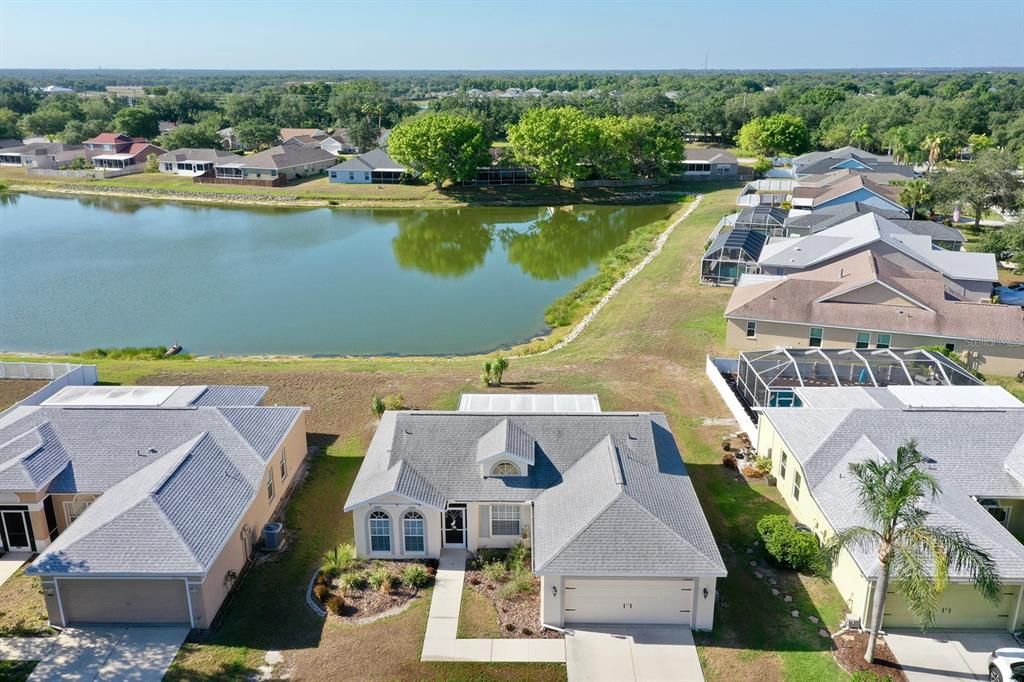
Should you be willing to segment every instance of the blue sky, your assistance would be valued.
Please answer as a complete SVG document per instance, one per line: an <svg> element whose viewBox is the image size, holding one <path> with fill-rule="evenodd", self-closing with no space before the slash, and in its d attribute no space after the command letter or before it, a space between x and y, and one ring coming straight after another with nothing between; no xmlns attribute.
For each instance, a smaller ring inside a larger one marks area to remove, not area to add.
<svg viewBox="0 0 1024 682"><path fill-rule="evenodd" d="M524 69L695 69L707 64L717 69L1024 66L1024 0L836 1L755 0L706 2L654 1L618 2L591 0L536 2L532 0L335 2L303 0L0 0L0 68L76 68L449 69L469 70Z"/></svg>

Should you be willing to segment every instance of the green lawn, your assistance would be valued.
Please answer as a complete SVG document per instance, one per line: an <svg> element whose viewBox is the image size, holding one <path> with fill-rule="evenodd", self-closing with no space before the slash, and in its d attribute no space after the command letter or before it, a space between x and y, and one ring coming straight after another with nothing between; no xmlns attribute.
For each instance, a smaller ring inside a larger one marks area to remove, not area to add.
<svg viewBox="0 0 1024 682"><path fill-rule="evenodd" d="M699 635L698 646L708 680L848 680L805 615L815 615L834 627L843 609L837 590L822 580L787 575L779 580L804 616L793 620L782 600L772 596L767 585L754 577L745 549L752 544L759 516L784 511L776 489L737 481L720 463L720 438L730 428L703 426L703 419L729 416L704 374L705 353L724 350L722 311L731 290L698 286L699 258L708 234L721 217L732 210L737 186L706 186L710 192L696 212L676 229L661 254L620 292L577 340L559 352L513 360L504 380L519 390L596 392L605 410L661 410L667 415L731 575L718 583L726 606L717 610L714 632ZM253 568L213 634L187 644L172 669L171 680L236 679L259 664L266 649L283 650L288 671L298 679L563 679L564 666L423 664L418 661L429 599L421 599L400 615L358 628L316 618L305 608L301 594L323 551L352 537L351 519L340 509L374 427L368 408L371 395L400 392L414 408L452 408L463 390L479 390L480 357L462 358L389 358L96 360L102 381L121 383L263 383L271 387L268 402L312 405L308 423L312 442L329 447L330 455L315 459L311 475L288 509L288 527L297 531L294 543L283 556Z"/></svg>

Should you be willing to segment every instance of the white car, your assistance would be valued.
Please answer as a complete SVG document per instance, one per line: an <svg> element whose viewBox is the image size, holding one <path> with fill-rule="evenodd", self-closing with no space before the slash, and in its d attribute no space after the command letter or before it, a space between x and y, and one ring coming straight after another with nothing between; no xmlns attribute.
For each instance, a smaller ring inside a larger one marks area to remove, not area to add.
<svg viewBox="0 0 1024 682"><path fill-rule="evenodd" d="M1024 682L1024 649L1011 647L996 649L989 658L989 682Z"/></svg>

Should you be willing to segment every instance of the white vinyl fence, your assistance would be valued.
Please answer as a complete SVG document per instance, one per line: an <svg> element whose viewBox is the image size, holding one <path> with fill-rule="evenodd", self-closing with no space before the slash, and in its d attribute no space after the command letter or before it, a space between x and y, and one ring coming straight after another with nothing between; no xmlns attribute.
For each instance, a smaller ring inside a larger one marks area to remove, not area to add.
<svg viewBox="0 0 1024 682"><path fill-rule="evenodd" d="M731 413L738 423L741 430L747 433L752 442L756 443L757 435L757 427L744 408L742 404L723 377L722 372L736 372L737 360L733 359L721 359L708 355L706 361L706 373L717 390Z"/></svg>

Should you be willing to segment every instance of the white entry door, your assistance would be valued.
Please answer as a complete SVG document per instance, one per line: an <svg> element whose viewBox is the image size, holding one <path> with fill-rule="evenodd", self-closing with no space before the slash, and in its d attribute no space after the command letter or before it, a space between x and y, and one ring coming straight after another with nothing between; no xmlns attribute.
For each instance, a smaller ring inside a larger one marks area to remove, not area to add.
<svg viewBox="0 0 1024 682"><path fill-rule="evenodd" d="M565 623L634 623L690 625L693 600L693 581L685 579L634 579L568 578L564 585L565 594L564 599Z"/></svg>

